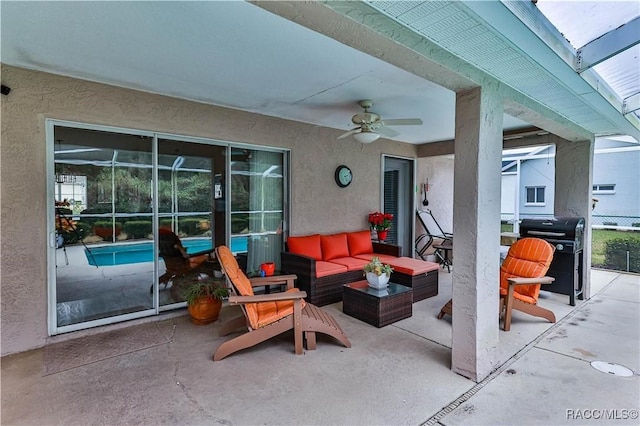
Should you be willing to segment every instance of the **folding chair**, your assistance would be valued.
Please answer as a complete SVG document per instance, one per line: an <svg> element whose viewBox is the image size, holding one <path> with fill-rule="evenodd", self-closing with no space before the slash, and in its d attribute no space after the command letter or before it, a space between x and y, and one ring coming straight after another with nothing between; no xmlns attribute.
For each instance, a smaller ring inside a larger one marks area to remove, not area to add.
<svg viewBox="0 0 640 426"><path fill-rule="evenodd" d="M417 209L416 214L425 232L417 237L415 243L416 252L421 259L426 260L425 254L429 247L433 247L435 250L434 254L442 267L446 267L450 273L450 267L452 263L449 253L453 247L453 234L445 232L434 217L430 209Z"/></svg>

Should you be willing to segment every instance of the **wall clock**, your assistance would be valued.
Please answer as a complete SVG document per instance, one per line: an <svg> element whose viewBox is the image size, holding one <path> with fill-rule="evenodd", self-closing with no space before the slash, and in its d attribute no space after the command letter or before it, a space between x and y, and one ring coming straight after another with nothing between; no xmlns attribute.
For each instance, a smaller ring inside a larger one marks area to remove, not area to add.
<svg viewBox="0 0 640 426"><path fill-rule="evenodd" d="M346 187L352 182L353 176L351 171L346 165L341 165L336 168L335 175L335 180L338 186L342 188Z"/></svg>

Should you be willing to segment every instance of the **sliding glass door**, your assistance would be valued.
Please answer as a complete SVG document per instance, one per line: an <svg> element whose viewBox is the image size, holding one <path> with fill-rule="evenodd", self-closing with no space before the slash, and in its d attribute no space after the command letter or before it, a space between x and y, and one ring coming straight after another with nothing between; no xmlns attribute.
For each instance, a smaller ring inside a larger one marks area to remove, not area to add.
<svg viewBox="0 0 640 426"><path fill-rule="evenodd" d="M224 218L225 200L220 187L220 176L224 176L226 168L225 159L227 147L190 142L178 139L159 138L158 143L158 213L159 229L168 230L177 236L188 254L211 252L215 246L225 244L226 226ZM204 254L201 260L173 259L171 255L180 253L163 253L162 247L158 252L160 281L159 282L159 306L170 305L184 302L184 289L191 283L198 280L200 274L214 275L214 263L206 260Z"/></svg>
<svg viewBox="0 0 640 426"><path fill-rule="evenodd" d="M192 253L212 251L218 245L229 245L249 273L257 273L261 263L268 261L279 263L283 244L282 235L287 219L286 211L288 155L287 151L235 147L228 143L191 138L93 126L74 125L48 120L48 140L52 148L50 190L49 317L50 333L54 334L156 314L164 310L184 307L184 288L204 274L213 275L216 263L205 257L196 265L186 258ZM185 259L176 259L163 252L162 235L172 234L186 250ZM188 267L175 269L176 260L187 262Z"/></svg>
<svg viewBox="0 0 640 426"><path fill-rule="evenodd" d="M56 126L54 130L54 165L55 177L52 189L55 202L54 232L55 250L55 324L57 328L96 321L113 316L129 315L154 309L153 296L149 289L153 282L152 183L152 137Z"/></svg>
<svg viewBox="0 0 640 426"><path fill-rule="evenodd" d="M280 254L283 248L282 232L285 221L285 155L281 152L261 151L243 148L231 148L231 249L235 254L246 253L246 269L249 274L257 274L263 262L274 262L279 270Z"/></svg>

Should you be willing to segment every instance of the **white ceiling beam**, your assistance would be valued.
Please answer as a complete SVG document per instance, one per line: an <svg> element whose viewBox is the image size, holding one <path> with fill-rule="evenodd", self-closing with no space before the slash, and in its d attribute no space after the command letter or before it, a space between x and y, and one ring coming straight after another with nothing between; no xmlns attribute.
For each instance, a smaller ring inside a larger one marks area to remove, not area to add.
<svg viewBox="0 0 640 426"><path fill-rule="evenodd" d="M580 73L632 47L640 42L640 16L621 26L604 34L600 37L588 43L577 50L576 62L575 67L577 72Z"/></svg>
<svg viewBox="0 0 640 426"><path fill-rule="evenodd" d="M630 96L623 101L623 114L628 114L638 110L640 110L640 93L636 93L636 94Z"/></svg>

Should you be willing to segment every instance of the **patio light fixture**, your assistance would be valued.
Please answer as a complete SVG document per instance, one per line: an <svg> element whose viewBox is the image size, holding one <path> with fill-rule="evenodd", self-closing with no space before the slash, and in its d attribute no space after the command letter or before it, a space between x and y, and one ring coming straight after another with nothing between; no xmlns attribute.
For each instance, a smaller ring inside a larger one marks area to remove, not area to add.
<svg viewBox="0 0 640 426"><path fill-rule="evenodd" d="M365 143L371 143L377 140L380 136L380 135L374 132L366 131L361 131L361 132L353 134L354 140L355 138L358 142Z"/></svg>

